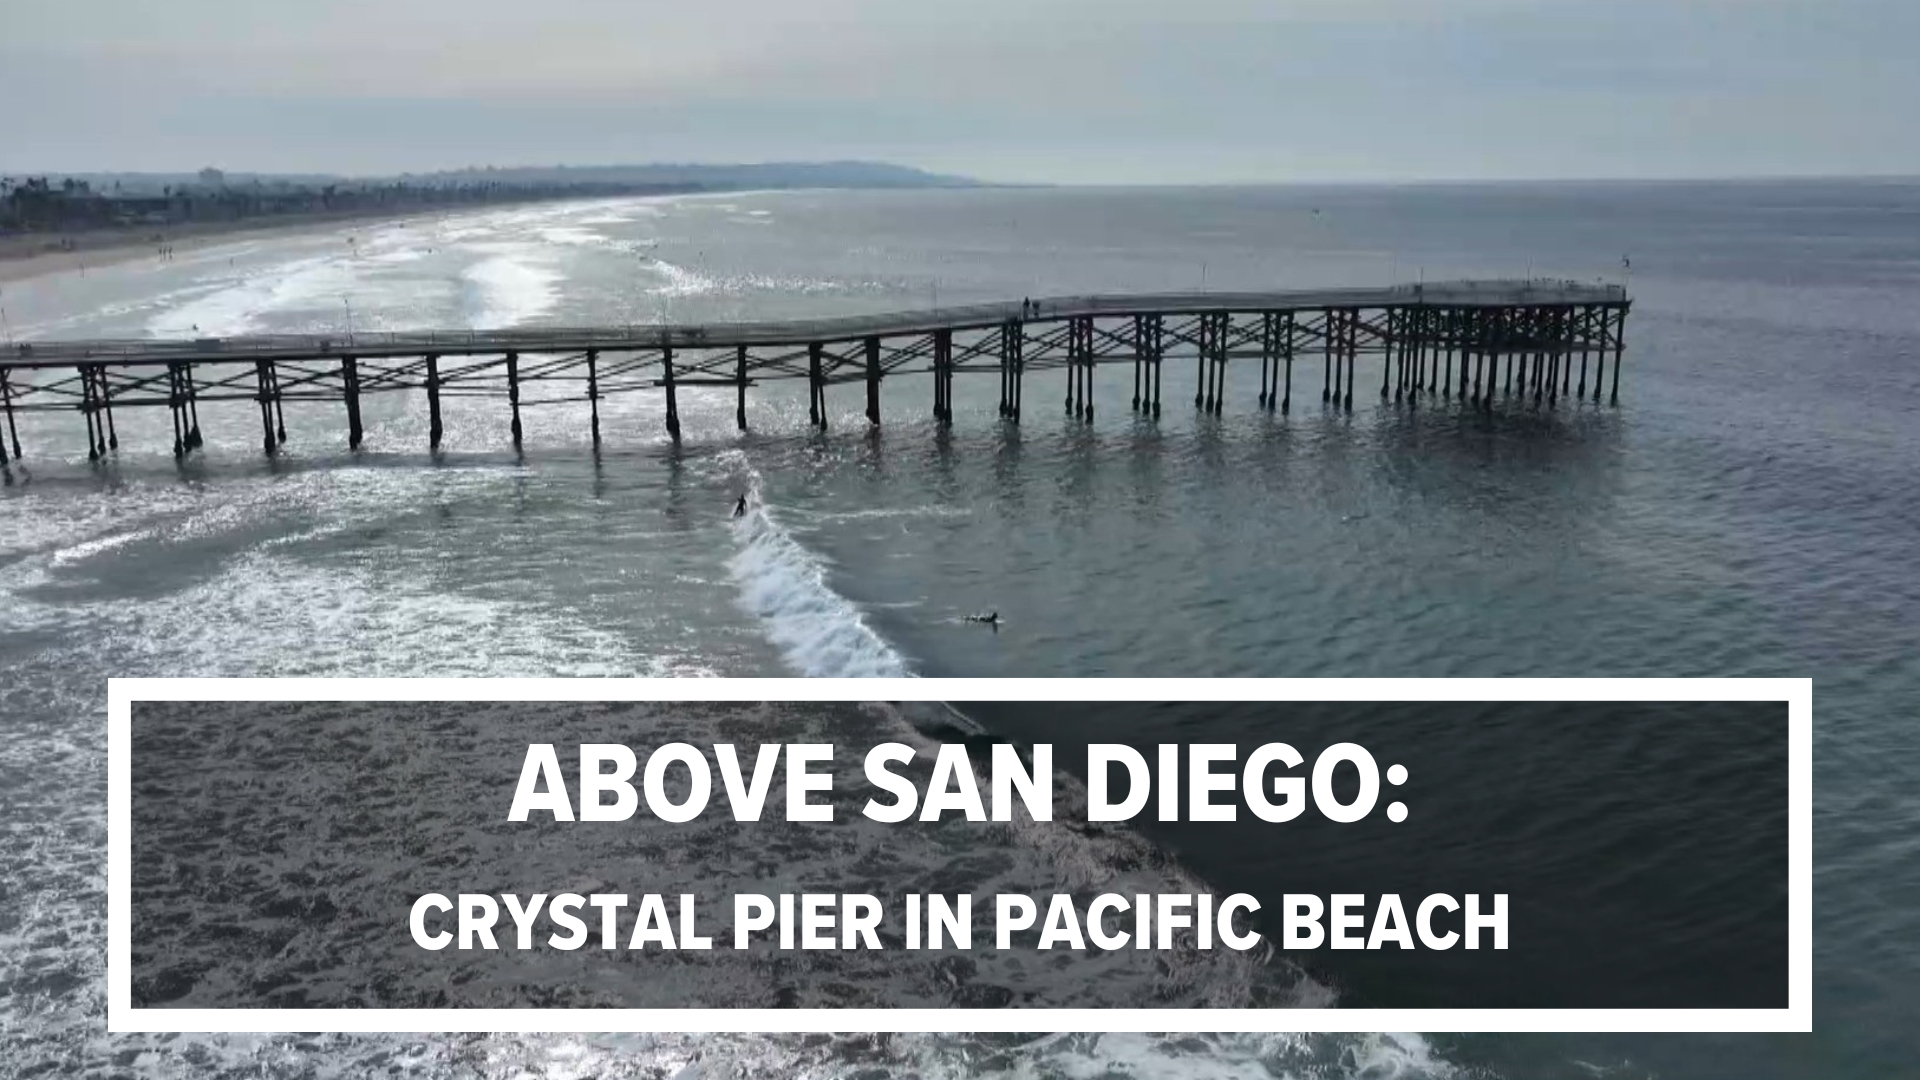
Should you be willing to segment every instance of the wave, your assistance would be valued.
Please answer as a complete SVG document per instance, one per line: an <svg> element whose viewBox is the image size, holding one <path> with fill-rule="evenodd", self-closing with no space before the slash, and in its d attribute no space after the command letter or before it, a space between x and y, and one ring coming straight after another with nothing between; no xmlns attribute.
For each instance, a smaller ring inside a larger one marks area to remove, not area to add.
<svg viewBox="0 0 1920 1080"><path fill-rule="evenodd" d="M859 607L833 590L828 581L829 566L826 561L799 543L760 499L757 473L750 486L749 512L732 523L739 550L727 564L739 588L741 606L764 623L769 638L795 670L808 677L900 677L913 675L908 661L869 625Z"/></svg>
<svg viewBox="0 0 1920 1080"><path fill-rule="evenodd" d="M236 336L262 329L261 316L269 312L313 306L317 323L346 325L344 312L338 298L349 291L357 276L351 266L336 256L324 256L276 264L197 298L168 308L149 320L146 328L149 336L170 338Z"/></svg>
<svg viewBox="0 0 1920 1080"><path fill-rule="evenodd" d="M656 294L671 296L687 296L703 294L715 291L721 285L715 279L682 266L659 259L650 257L644 264L646 268L664 279L665 285L653 290Z"/></svg>
<svg viewBox="0 0 1920 1080"><path fill-rule="evenodd" d="M522 250L510 249L467 267L462 273L463 280L473 289L471 325L476 329L496 329L520 325L546 314L558 301L557 285L562 276L557 270L534 261Z"/></svg>

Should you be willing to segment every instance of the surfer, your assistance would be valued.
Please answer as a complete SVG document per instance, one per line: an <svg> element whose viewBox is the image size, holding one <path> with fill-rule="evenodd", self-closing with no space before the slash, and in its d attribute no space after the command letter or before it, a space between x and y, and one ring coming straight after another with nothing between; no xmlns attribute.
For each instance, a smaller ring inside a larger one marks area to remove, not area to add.
<svg viewBox="0 0 1920 1080"><path fill-rule="evenodd" d="M965 621L972 623L981 623L997 627L999 620L997 610L986 614L972 614L965 616Z"/></svg>
<svg viewBox="0 0 1920 1080"><path fill-rule="evenodd" d="M743 493L739 498L731 516L737 518L743 517L747 512L747 496Z"/></svg>

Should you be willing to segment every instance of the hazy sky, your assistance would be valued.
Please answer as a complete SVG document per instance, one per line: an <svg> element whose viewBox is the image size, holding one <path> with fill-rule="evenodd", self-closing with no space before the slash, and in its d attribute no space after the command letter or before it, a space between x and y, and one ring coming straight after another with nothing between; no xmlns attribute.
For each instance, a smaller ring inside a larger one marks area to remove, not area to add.
<svg viewBox="0 0 1920 1080"><path fill-rule="evenodd" d="M377 173L468 165L873 158L1002 180L1138 183L1335 179L1669 176L1920 172L1920 0L884 0L34 0L0 0L0 171L192 170L208 163L236 170Z"/></svg>

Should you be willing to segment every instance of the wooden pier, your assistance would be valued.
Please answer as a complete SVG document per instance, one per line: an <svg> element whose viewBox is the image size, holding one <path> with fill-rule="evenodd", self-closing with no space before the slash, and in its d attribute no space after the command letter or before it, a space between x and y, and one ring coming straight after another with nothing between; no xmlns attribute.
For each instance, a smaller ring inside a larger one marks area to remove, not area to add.
<svg viewBox="0 0 1920 1080"><path fill-rule="evenodd" d="M286 443L285 402L326 402L344 405L347 446L358 450L363 438L361 405L364 395L420 391L427 399L431 447L442 440L441 402L449 396L501 398L505 424L516 448L523 441L521 410L564 402L588 403L593 442L600 445L600 400L646 389L664 394L666 432L680 438L678 391L687 387L733 387L737 392L737 424L748 428L748 388L770 380L805 380L812 423L825 429L829 386L863 383L868 423L879 425L883 384L911 375L929 378L931 416L951 424L955 376L997 376L1000 417L1018 423L1029 387L1047 372L1063 372L1065 414L1091 422L1096 370L1130 366L1132 410L1149 418L1162 415L1165 363L1193 364L1193 405L1206 414L1225 410L1228 368L1257 361L1261 372L1255 408L1285 414L1294 407L1296 379L1317 385L1322 407L1352 410L1362 359L1379 359L1381 400L1416 408L1421 397L1490 411L1500 402L1554 409L1564 400L1617 403L1629 300L1622 287L1551 281L1465 281L1369 289L1061 297L879 315L785 322L210 338L191 340L35 341L0 348L0 465L22 455L15 415L26 412L78 412L93 458L117 450L116 410L163 406L172 412L174 454L183 458L201 445L199 403L243 400L257 403L263 448L270 454Z"/></svg>

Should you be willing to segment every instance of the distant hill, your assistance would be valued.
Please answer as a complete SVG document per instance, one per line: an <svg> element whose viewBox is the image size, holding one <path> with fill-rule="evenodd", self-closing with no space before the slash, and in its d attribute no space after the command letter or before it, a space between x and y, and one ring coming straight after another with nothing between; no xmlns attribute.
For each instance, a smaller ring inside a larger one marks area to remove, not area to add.
<svg viewBox="0 0 1920 1080"><path fill-rule="evenodd" d="M680 164L482 167L382 176L351 176L330 174L241 172L153 173L126 172L57 174L85 182L96 192L146 193L188 187L318 188L331 184L356 187L398 181L414 187L461 186L485 183L509 187L554 187L621 189L723 190L804 188L915 188L980 186L976 180L880 162L835 161L827 162L776 162L752 164ZM211 184L209 173L220 178Z"/></svg>
<svg viewBox="0 0 1920 1080"><path fill-rule="evenodd" d="M914 168L878 162L836 161L832 162L778 162L754 164L653 164L647 165L475 168L410 176L410 180L429 183L442 177L463 183L482 178L510 183L591 183L688 185L728 189L822 187L855 188L949 187L978 186L977 181L964 177L931 173Z"/></svg>

